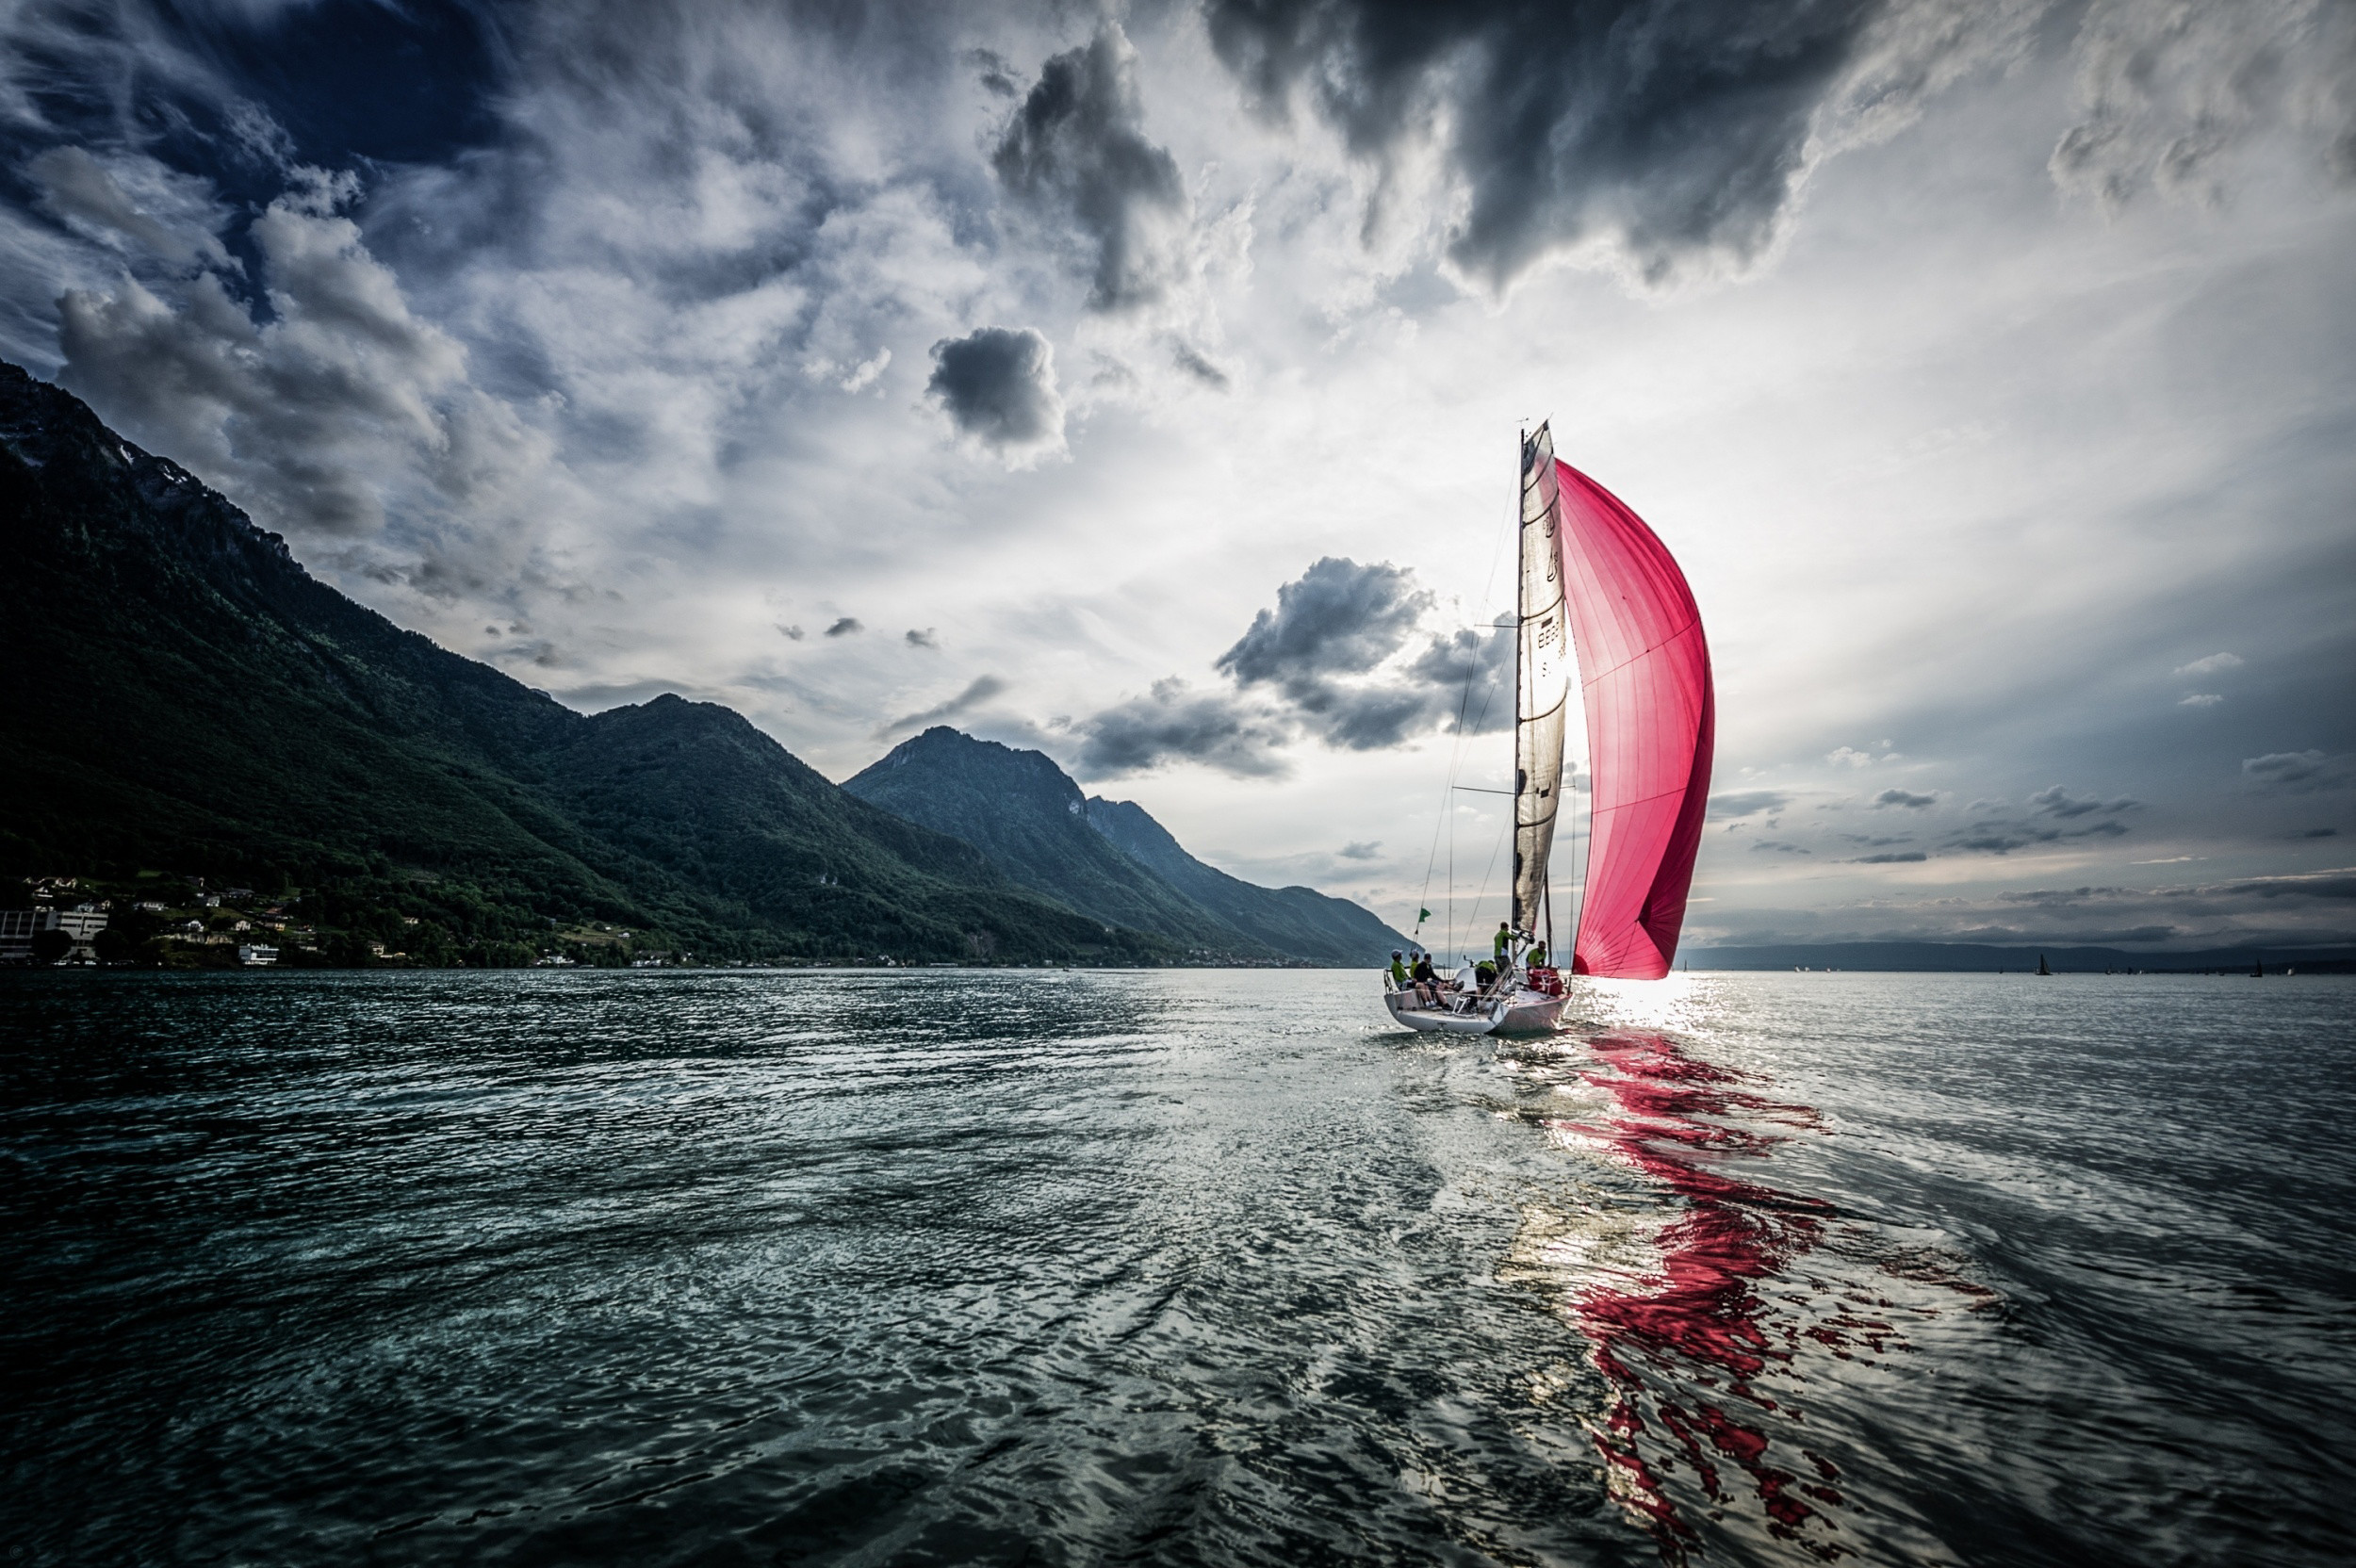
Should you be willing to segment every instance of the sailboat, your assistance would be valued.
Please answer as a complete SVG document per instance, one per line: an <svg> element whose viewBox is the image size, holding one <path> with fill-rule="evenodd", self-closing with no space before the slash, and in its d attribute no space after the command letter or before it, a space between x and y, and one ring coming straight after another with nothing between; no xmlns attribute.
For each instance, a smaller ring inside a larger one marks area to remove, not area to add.
<svg viewBox="0 0 2356 1568"><path fill-rule="evenodd" d="M1559 968L1526 962L1536 936L1554 953L1549 863L1562 806L1571 672L1578 668L1589 749L1587 865L1573 941L1573 975L1657 980L1670 973L1703 828L1714 743L1714 695L1706 639L1690 588L1669 551L1636 514L1589 477L1556 458L1547 424L1522 440L1517 609L1511 947L1494 980L1481 987L1468 967L1450 985L1400 988L1386 979L1385 1003L1395 1020L1414 1029L1460 1033L1541 1033L1557 1028L1569 1000Z"/></svg>

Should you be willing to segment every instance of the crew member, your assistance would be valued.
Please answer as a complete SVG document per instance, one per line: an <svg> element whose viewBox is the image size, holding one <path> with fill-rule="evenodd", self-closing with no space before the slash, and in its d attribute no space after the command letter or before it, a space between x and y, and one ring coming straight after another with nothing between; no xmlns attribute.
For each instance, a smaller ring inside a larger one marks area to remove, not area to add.
<svg viewBox="0 0 2356 1568"><path fill-rule="evenodd" d="M1402 953L1395 949L1390 959L1389 972L1395 987L1399 989L1407 988L1410 978L1409 972Z"/></svg>
<svg viewBox="0 0 2356 1568"><path fill-rule="evenodd" d="M1534 941L1526 957L1526 965L1532 970L1547 967L1548 956L1546 945L1543 939L1539 939Z"/></svg>
<svg viewBox="0 0 2356 1568"><path fill-rule="evenodd" d="M1508 967L1513 935L1510 923L1501 922L1493 940L1494 959L1497 966L1500 971Z"/></svg>

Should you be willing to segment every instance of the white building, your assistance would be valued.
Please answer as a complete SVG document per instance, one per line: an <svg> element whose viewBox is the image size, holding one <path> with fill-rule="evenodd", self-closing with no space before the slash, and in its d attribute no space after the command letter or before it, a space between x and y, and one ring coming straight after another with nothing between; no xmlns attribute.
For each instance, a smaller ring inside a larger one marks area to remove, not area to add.
<svg viewBox="0 0 2356 1568"><path fill-rule="evenodd" d="M24 960L30 956L33 937L37 932L55 928L57 923L57 912L51 908L0 909L0 960Z"/></svg>

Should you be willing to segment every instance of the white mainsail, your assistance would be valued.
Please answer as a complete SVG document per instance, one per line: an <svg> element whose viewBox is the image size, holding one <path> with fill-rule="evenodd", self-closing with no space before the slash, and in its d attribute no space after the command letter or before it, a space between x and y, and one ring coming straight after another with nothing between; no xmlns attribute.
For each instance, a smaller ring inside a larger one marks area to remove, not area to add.
<svg viewBox="0 0 2356 1568"><path fill-rule="evenodd" d="M1514 832L1512 920L1517 930L1539 931L1549 858L1562 793L1571 655L1560 566L1558 482L1549 429L1543 425L1523 443L1521 468L1514 803Z"/></svg>

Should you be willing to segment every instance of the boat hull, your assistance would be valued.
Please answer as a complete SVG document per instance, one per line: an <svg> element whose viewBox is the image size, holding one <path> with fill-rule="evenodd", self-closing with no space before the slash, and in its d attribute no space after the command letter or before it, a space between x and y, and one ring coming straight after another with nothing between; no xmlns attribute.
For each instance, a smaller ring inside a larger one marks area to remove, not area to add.
<svg viewBox="0 0 2356 1568"><path fill-rule="evenodd" d="M1568 998L1525 989L1461 1013L1443 1009L1426 1009L1413 1006L1410 993L1387 989L1383 999L1395 1021L1416 1031L1476 1035L1531 1035L1550 1033L1558 1029Z"/></svg>
<svg viewBox="0 0 2356 1568"><path fill-rule="evenodd" d="M1530 990L1521 990L1514 995L1493 1033L1499 1035L1533 1035L1553 1033L1560 1028L1562 1016L1568 1003L1566 996L1546 994Z"/></svg>
<svg viewBox="0 0 2356 1568"><path fill-rule="evenodd" d="M1484 1035L1495 1031L1511 1010L1503 1002L1493 1003L1484 1008L1459 1013L1444 1009L1423 1009L1407 1004L1408 997L1399 991L1387 991L1383 999L1395 1021L1406 1027L1422 1032L1439 1032L1466 1035Z"/></svg>

